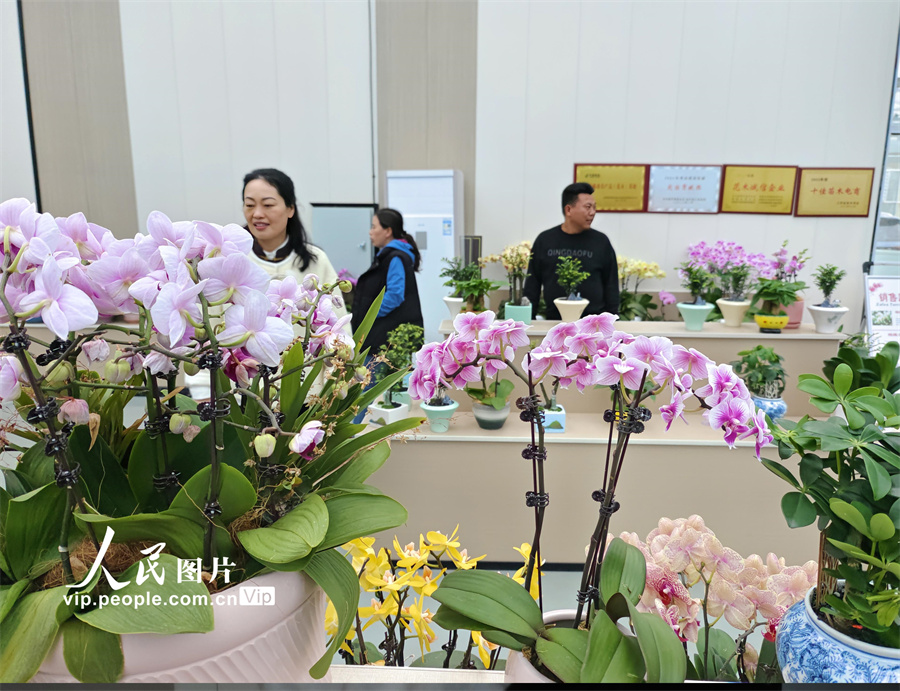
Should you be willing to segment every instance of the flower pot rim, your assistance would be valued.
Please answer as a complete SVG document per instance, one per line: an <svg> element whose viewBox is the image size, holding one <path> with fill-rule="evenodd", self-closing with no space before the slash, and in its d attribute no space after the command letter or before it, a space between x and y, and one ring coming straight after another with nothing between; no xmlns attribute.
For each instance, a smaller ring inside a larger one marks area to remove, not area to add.
<svg viewBox="0 0 900 691"><path fill-rule="evenodd" d="M702 309L711 309L715 307L714 303L708 302L702 305L698 305L693 303L679 302L675 304L678 307Z"/></svg>
<svg viewBox="0 0 900 691"><path fill-rule="evenodd" d="M752 397L760 400L767 401L784 401L783 395L773 398L764 396L751 391L750 393Z"/></svg>
<svg viewBox="0 0 900 691"><path fill-rule="evenodd" d="M449 296L443 296L443 300L448 301L446 300L455 301L459 301L461 302L465 299L461 297Z"/></svg>
<svg viewBox="0 0 900 691"><path fill-rule="evenodd" d="M891 648L861 641L836 630L820 619L812 607L811 600L817 587L813 586L808 590L803 602L806 614L816 628L825 635L851 648L873 656L891 660L900 660L900 648Z"/></svg>
<svg viewBox="0 0 900 691"><path fill-rule="evenodd" d="M449 404L443 405L431 405L423 401L420 402L420 406L423 410L430 411L439 411L449 409L453 409L459 406L459 401L453 401Z"/></svg>
<svg viewBox="0 0 900 691"><path fill-rule="evenodd" d="M806 305L807 308L811 310L838 311L849 311L848 307L841 305L834 307L827 307L821 304L813 305Z"/></svg>
<svg viewBox="0 0 900 691"><path fill-rule="evenodd" d="M509 409L511 404L508 400L503 407L498 409L491 405L481 403L472 399L472 407L474 411L476 408L482 408L491 410L500 413L505 409Z"/></svg>
<svg viewBox="0 0 900 691"><path fill-rule="evenodd" d="M717 304L721 302L736 306L738 305L742 306L746 305L749 306L753 302L749 299L739 300L735 300L724 298L719 298L715 301Z"/></svg>
<svg viewBox="0 0 900 691"><path fill-rule="evenodd" d="M373 403L369 405L369 408L372 408L383 411L396 411L401 409L405 407L409 410L409 404L403 403L399 403L393 407L386 407L378 403Z"/></svg>
<svg viewBox="0 0 900 691"><path fill-rule="evenodd" d="M590 302L584 298L580 298L575 300L571 300L565 296L560 298L554 298L553 303L561 302L565 302L571 304L579 304L583 303L587 304Z"/></svg>

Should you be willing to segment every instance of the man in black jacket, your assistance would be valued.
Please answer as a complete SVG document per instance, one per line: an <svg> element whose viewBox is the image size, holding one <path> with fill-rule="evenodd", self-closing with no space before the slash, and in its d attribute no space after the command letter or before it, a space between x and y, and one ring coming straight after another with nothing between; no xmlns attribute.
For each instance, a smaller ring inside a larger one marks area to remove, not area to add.
<svg viewBox="0 0 900 691"><path fill-rule="evenodd" d="M618 313L619 301L619 286L616 254L607 236L591 227L596 209L592 186L587 183L575 183L566 187L562 194L562 208L565 219L562 224L540 233L534 244L523 294L530 300L536 317L542 286L547 309L547 319L560 320L560 314L553 302L555 298L568 297L557 281L556 266L559 257L570 256L577 258L581 261L582 270L588 272L589 276L579 287L580 296L590 302L582 314Z"/></svg>

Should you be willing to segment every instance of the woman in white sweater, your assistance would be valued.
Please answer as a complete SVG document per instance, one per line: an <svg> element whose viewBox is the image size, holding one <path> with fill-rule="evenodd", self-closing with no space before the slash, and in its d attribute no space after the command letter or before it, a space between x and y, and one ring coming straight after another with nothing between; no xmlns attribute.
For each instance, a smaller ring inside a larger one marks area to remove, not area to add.
<svg viewBox="0 0 900 691"><path fill-rule="evenodd" d="M309 243L297 209L294 185L289 176L276 169L257 169L247 174L244 179L243 196L243 211L249 232L254 236L254 243L251 258L269 273L271 279L283 279L292 274L300 284L307 274L315 274L323 284L336 283L338 279L336 271L323 250ZM347 313L342 306L334 310L339 318Z"/></svg>

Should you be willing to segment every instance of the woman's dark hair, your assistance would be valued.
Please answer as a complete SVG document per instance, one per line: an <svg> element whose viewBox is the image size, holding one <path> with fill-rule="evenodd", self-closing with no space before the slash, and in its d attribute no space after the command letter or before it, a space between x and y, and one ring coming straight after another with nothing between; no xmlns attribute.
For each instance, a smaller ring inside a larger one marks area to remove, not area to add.
<svg viewBox="0 0 900 691"><path fill-rule="evenodd" d="M297 256L296 263L300 271L305 271L311 263L315 261L318 256L310 249L314 246L309 243L304 227L300 219L293 182L289 176L277 169L256 169L247 174L243 181L242 195L248 183L259 178L276 188L288 208L294 207L294 215L288 219L286 229L289 246Z"/></svg>
<svg viewBox="0 0 900 691"><path fill-rule="evenodd" d="M377 211L375 215L383 228L392 230L392 238L405 240L411 247L414 255L414 260L413 267L414 271L419 271L421 263L421 256L418 248L412 236L403 229L403 218L399 211L389 208L382 208Z"/></svg>

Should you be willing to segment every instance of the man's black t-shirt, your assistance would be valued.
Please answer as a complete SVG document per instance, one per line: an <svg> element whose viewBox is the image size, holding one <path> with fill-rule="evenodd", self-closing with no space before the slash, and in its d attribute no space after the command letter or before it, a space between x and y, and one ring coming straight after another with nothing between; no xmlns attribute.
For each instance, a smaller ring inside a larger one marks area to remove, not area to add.
<svg viewBox="0 0 900 691"><path fill-rule="evenodd" d="M554 298L567 297L557 281L555 268L559 257L570 256L577 258L581 261L582 270L588 272L590 276L577 288L583 298L590 302L582 314L618 313L619 303L619 286L616 254L607 236L591 227L579 234L566 234L559 225L539 234L534 244L523 294L530 300L535 316L542 287L547 307L547 319L560 320L560 314L553 302Z"/></svg>

